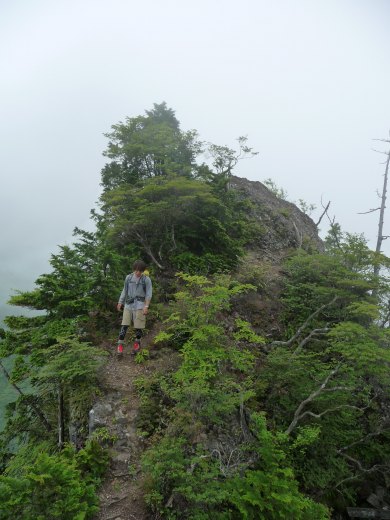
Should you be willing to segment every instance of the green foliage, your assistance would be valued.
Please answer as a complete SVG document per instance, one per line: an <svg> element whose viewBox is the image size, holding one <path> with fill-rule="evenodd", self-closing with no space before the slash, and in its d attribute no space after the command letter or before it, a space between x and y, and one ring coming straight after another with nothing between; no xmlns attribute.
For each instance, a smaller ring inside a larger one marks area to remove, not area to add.
<svg viewBox="0 0 390 520"><path fill-rule="evenodd" d="M171 176L162 178L153 178L144 182L142 186L121 186L108 192L101 197L106 220L106 231L108 240L112 242L113 246L123 251L128 243L136 245L142 253L160 268L169 265L176 267L182 266L187 270L186 261L190 272L205 269L213 271L220 269L232 268L237 262L242 253L242 245L245 240L245 234L242 230L244 218L219 199L210 186L198 180Z"/></svg>
<svg viewBox="0 0 390 520"><path fill-rule="evenodd" d="M321 326L325 323L336 323L350 315L347 309L354 302L374 303L368 292L373 288L373 281L363 273L346 266L340 257L321 254L314 254L310 255L300 251L287 262L287 276L286 285L283 296L283 301L285 308L285 321L289 323L290 327L296 328L300 325L317 309L323 305L328 305L334 297L338 297L335 303L327 307L313 323L313 325Z"/></svg>
<svg viewBox="0 0 390 520"><path fill-rule="evenodd" d="M326 520L330 516L325 507L312 501L300 493L292 471L288 466L277 439L267 430L264 418L260 416L253 416L253 426L256 432L256 440L246 446L240 455L245 456L245 451L256 455L255 467L241 471L247 466L243 458L229 470L232 453L229 460L223 460L220 450L210 453L200 445L195 446L189 452L187 440L183 437L171 438L165 437L153 450L149 450L143 460L143 467L148 476L147 485L147 501L154 512L161 514L165 518L179 518L202 519L213 517L221 519L231 519L246 518L250 519L265 518L276 519L291 518L311 520L313 518ZM165 500L170 496L169 507ZM180 513L176 504L180 507Z"/></svg>
<svg viewBox="0 0 390 520"><path fill-rule="evenodd" d="M287 200L288 196L288 193L282 188L278 187L274 181L270 178L268 178L263 181L263 184L278 198L282 200Z"/></svg>
<svg viewBox="0 0 390 520"><path fill-rule="evenodd" d="M107 427L100 427L95 429L90 437L91 442L92 441L96 441L99 445L107 447L112 445L116 442L117 438L117 436L110 433L110 432Z"/></svg>
<svg viewBox="0 0 390 520"><path fill-rule="evenodd" d="M237 317L235 324L238 330L232 335L237 341L241 340L245 340L251 343L261 344L265 344L265 339L255 333L251 327L250 323Z"/></svg>
<svg viewBox="0 0 390 520"><path fill-rule="evenodd" d="M116 188L124 183L129 185L148 178L175 174L187 177L197 175L198 167L195 160L202 150L202 144L198 139L197 132L193 130L186 132L180 130L179 122L176 118L172 109L167 108L167 103L155 104L152 110L146 112L146 116L140 116L126 119L125 123L121 123L112 126L112 132L105 135L109 138L108 150L104 153L111 161L102 170L102 184L105 191Z"/></svg>
<svg viewBox="0 0 390 520"><path fill-rule="evenodd" d="M90 438L87 442L84 448L75 453L71 448L68 448L69 455L74 457L77 469L81 472L81 475L84 482L91 482L96 486L100 484L108 467L109 461L109 457L108 453L96 439Z"/></svg>
<svg viewBox="0 0 390 520"><path fill-rule="evenodd" d="M230 259L228 260L221 255L210 253L206 253L200 256L190 252L184 252L174 256L175 257L171 260L178 270L192 274L208 274L225 271L232 265L232 261L236 264L236 259Z"/></svg>
<svg viewBox="0 0 390 520"><path fill-rule="evenodd" d="M103 351L85 343L82 343L75 338L70 337L66 338L58 337L56 343L44 351L45 361L37 373L34 379L39 385L44 385L59 381L70 388L74 388L78 385L91 385L96 379L96 372L102 363ZM41 354L34 352L32 356L32 360L36 360Z"/></svg>
<svg viewBox="0 0 390 520"><path fill-rule="evenodd" d="M168 427L161 430L156 442L147 450L143 459L143 466L146 473L147 501L153 511L167 518L205 519L212 517L224 519L269 517L274 518L328 518L325 508L313 502L299 493L297 483L275 436L268 432L263 417L252 416L256 440L248 443L236 421L237 411L250 402L254 395L252 378L255 356L248 347L254 344L264 343L264 339L253 332L249 323L239 317L236 321L236 331L229 331L222 318L223 312L229 311L234 296L252 289L251 285L240 284L226 275L219 275L212 281L203 276L180 273L180 278L186 284L176 295L176 308L166 332L160 333L159 339L167 343L176 336L182 339L181 350L182 362L170 381L160 381L162 391L174 404L167 417L171 419ZM210 450L208 443L216 447Z"/></svg>
<svg viewBox="0 0 390 520"><path fill-rule="evenodd" d="M182 346L181 350L183 361L174 377L175 385L171 390L172 397L184 408L192 411L202 417L218 421L220 416L232 412L242 397L239 388L228 372L238 370L248 373L253 365L253 357L248 350L238 350L235 344L224 333L223 327L219 324L218 313L230 308L230 300L233 296L251 289L251 285L245 285L234 282L227 276L219 276L213 284L203 276L188 275L181 273L180 278L186 283L187 287L176 294L176 299L182 315L182 322L174 325L177 334L181 332L183 336L189 336ZM219 376L224 372L224 377Z"/></svg>
<svg viewBox="0 0 390 520"><path fill-rule="evenodd" d="M52 318L47 320L40 325L8 334L2 345L3 351L7 353L12 348L24 354L15 358L12 369L9 374L10 380L19 387L19 395L17 401L8 407L7 416L7 424L2 434L5 444L11 446L17 441L23 443L29 440L46 438L56 440L57 415L61 412L58 407L58 393L62 392L64 399L64 408L62 412L67 421L83 423L97 387L97 372L103 361L105 354L102 350L80 340L75 334L66 335L77 328L74 320L57 320Z"/></svg>
<svg viewBox="0 0 390 520"><path fill-rule="evenodd" d="M156 374L154 377L140 377L134 381L141 403L136 422L138 431L142 432L143 436L148 437L165 429L168 419L169 410L172 405L172 401L167 394L165 389L171 382L169 375Z"/></svg>
<svg viewBox="0 0 390 520"><path fill-rule="evenodd" d="M149 349L143 348L137 354L135 358L135 363L139 364L143 364L144 363L149 359L150 355Z"/></svg>
<svg viewBox="0 0 390 520"><path fill-rule="evenodd" d="M0 518L5 520L11 518L17 518L21 520L44 520L48 518L68 520L85 520L92 517L97 511L97 498L92 484L85 482L75 460L68 460L65 455L53 456L43 453L37 457L34 464L26 467L23 475L17 478L0 476Z"/></svg>
<svg viewBox="0 0 390 520"><path fill-rule="evenodd" d="M154 512L162 514L164 518L173 519L186 518L196 520L210 518L210 515L217 518L231 518L224 510L224 502L227 498L228 491L218 478L219 474L217 461L212 459L209 454L200 447L189 454L186 450L186 439L182 437L172 439L164 438L154 450L148 452L143 461L143 467L148 476L147 486L149 490L146 497L147 502ZM171 497L172 507L166 507L166 497Z"/></svg>
<svg viewBox="0 0 390 520"><path fill-rule="evenodd" d="M264 416L260 415L252 415L257 441L254 447L259 457L255 469L247 470L244 476L236 476L228 482L229 496L229 501L236 506L242 518L248 519L267 518L276 520L289 518L310 520L314 518L324 520L330 518L329 513L325 507L303 496L298 489L298 484L294 477L293 470L285 463L285 455L278 445L278 441L267 429Z"/></svg>
<svg viewBox="0 0 390 520"><path fill-rule="evenodd" d="M222 195L228 193L230 185L231 178L234 168L241 159L253 157L258 154L258 152L254 152L252 147L249 147L247 143L248 139L246 136L241 136L237 138L238 146L238 151L225 146L216 145L211 143L208 144L207 150L212 159L213 172L210 172L207 177L216 190L221 191L222 189ZM225 201L229 199L228 195L225 199Z"/></svg>
<svg viewBox="0 0 390 520"><path fill-rule="evenodd" d="M287 261L287 277L283 294L284 316L287 339L302 327L294 342L273 345L262 365L256 383L257 399L266 411L269 422L275 429L283 431L288 435L290 446L289 458L303 489L310 493L321 493L324 501L330 504L337 502L343 507L355 499L357 483L363 481L369 474L360 468L386 467L390 459L385 436L381 432L387 418L383 412L388 397L389 379L388 332L378 325L378 304L370 291L378 286L373 274L374 259L363 240L356 236L344 236L338 234L338 245L333 245L329 254L297 254ZM373 471L368 479L382 483L381 476ZM380 285L384 291L386 281L382 278Z"/></svg>
<svg viewBox="0 0 390 520"><path fill-rule="evenodd" d="M304 200L303 199L299 199L298 202L298 206L301 210L301 211L309 216L313 213L312 212L316 209L316 206L313 204L308 203Z"/></svg>

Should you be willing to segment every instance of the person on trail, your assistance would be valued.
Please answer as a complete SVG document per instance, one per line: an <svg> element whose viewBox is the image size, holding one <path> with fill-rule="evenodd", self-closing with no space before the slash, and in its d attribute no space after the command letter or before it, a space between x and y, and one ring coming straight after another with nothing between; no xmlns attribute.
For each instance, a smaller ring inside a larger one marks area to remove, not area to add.
<svg viewBox="0 0 390 520"><path fill-rule="evenodd" d="M123 309L122 325L120 330L117 351L120 356L123 352L123 344L127 330L131 324L135 331L135 339L132 353L135 354L139 351L143 329L145 328L146 320L152 295L152 283L150 278L144 274L146 264L141 260L136 260L133 265L133 273L126 276L123 289L120 296L117 306L117 310L120 311Z"/></svg>

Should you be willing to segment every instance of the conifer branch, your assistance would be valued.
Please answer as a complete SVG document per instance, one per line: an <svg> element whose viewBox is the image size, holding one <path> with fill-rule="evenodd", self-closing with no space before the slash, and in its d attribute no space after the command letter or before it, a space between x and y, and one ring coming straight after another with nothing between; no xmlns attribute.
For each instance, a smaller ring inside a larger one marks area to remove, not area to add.
<svg viewBox="0 0 390 520"><path fill-rule="evenodd" d="M31 407L45 428L46 432L51 432L52 428L50 424L44 415L39 409L33 402L29 402L30 407ZM0 362L0 367L9 383L11 384L13 388L17 391L20 396L24 397L27 395L22 392L19 386L15 383L1 361Z"/></svg>

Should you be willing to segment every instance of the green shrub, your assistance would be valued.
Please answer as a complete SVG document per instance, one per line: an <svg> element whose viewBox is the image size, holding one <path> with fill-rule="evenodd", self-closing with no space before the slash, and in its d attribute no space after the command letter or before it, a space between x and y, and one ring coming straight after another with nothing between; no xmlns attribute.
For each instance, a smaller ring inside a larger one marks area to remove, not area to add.
<svg viewBox="0 0 390 520"><path fill-rule="evenodd" d="M18 478L0 476L0 520L7 520L14 518L20 520L45 520L49 519L68 520L85 520L92 517L98 510L98 499L95 493L94 486L84 480L75 459L68 460L66 456L53 456L43 453L37 459L34 465L27 467L23 476Z"/></svg>

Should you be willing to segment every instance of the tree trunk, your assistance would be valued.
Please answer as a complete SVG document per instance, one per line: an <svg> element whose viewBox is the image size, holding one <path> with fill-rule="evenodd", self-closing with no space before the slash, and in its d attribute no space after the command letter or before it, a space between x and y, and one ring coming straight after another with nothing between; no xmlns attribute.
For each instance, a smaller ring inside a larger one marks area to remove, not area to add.
<svg viewBox="0 0 390 520"><path fill-rule="evenodd" d="M58 446L61 450L63 448L64 442L65 421L64 416L64 397L63 388L61 384L59 384L58 389Z"/></svg>
<svg viewBox="0 0 390 520"><path fill-rule="evenodd" d="M381 252L382 243L384 239L383 233L384 217L384 212L386 207L387 187L388 178L388 174L390 159L390 152L388 152L384 177L384 181L381 200L380 213L378 228L378 232L376 248L376 254ZM380 270L380 266L378 262L374 267L374 275L378 275Z"/></svg>

